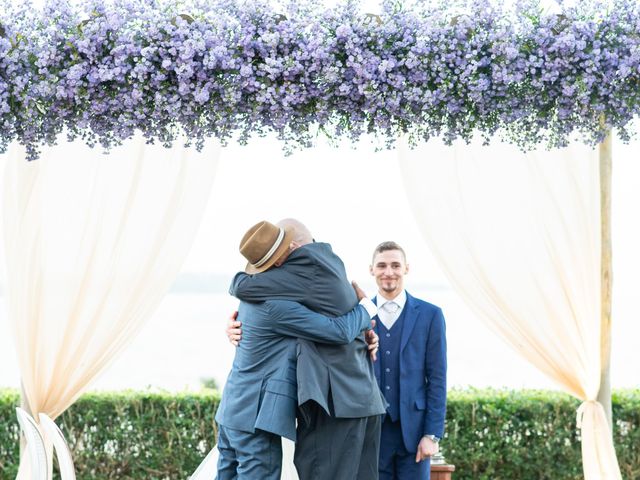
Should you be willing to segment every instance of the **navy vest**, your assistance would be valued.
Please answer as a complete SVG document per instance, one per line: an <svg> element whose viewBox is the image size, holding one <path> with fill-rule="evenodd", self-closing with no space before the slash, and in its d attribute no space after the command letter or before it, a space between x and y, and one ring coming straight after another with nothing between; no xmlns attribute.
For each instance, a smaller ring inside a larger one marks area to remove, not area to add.
<svg viewBox="0 0 640 480"><path fill-rule="evenodd" d="M388 404L387 411L393 422L399 421L400 383L400 353L402 332L404 324L404 320L407 304L396 321L389 331L382 322L378 320L379 330L378 328L380 346L379 350L380 368L380 388Z"/></svg>

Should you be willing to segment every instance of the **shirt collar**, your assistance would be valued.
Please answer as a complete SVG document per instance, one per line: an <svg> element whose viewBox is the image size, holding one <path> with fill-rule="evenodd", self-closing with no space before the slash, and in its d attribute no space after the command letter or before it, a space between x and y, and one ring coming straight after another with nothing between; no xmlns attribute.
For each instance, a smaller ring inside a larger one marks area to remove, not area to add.
<svg viewBox="0 0 640 480"><path fill-rule="evenodd" d="M389 301L392 301L399 305L401 311L403 309L406 303L407 298L406 291L403 289L394 299L388 300L384 297L378 294L376 300L378 307L380 307Z"/></svg>

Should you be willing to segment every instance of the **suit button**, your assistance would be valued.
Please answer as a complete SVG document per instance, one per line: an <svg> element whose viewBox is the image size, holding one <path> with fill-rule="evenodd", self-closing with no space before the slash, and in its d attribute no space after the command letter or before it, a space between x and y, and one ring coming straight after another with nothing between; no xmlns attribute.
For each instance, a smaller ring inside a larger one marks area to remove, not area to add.
<svg viewBox="0 0 640 480"><path fill-rule="evenodd" d="M385 370L387 373L391 371L389 370L391 369L387 368Z"/></svg>
<svg viewBox="0 0 640 480"><path fill-rule="evenodd" d="M386 386L386 388L385 386L386 390L390 390L390 386Z"/></svg>
<svg viewBox="0 0 640 480"><path fill-rule="evenodd" d="M390 355L390 351L386 351L386 353L385 351L386 355Z"/></svg>
<svg viewBox="0 0 640 480"><path fill-rule="evenodd" d="M391 336L389 332L388 334L387 332L386 337L390 337Z"/></svg>

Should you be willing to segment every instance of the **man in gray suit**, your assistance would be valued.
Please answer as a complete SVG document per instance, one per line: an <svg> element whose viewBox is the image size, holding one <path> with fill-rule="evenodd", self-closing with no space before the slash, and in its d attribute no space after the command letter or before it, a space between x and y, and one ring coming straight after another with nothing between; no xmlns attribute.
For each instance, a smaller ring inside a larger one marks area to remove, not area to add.
<svg viewBox="0 0 640 480"><path fill-rule="evenodd" d="M282 454L280 436L296 440L295 420L297 407L296 386L296 337L336 344L346 344L370 326L370 320L376 311L370 300L362 299L361 306L355 305L351 311L341 317L332 319L311 311L297 303L285 300L270 300L253 304L242 302L239 308L239 317L244 323L244 340L237 350L216 417L219 427L218 448L220 453L217 479L280 480ZM287 252L293 237L292 229L277 227L267 222L261 222L247 232L241 241L241 251L249 260L247 271L257 273L268 270Z"/></svg>
<svg viewBox="0 0 640 480"><path fill-rule="evenodd" d="M377 384L364 335L359 335L356 340L346 345L332 345L314 342L307 338L299 341L299 351L297 359L298 399L300 410L297 440L294 461L301 480L374 480L378 478L378 456L380 437L381 416L385 411L385 404ZM356 296L347 279L344 264L327 243L314 242L310 233L300 222L288 218L279 225L293 226L296 234L289 247L275 263L277 267L258 275L240 272L233 280L230 292L242 301L257 302L273 299L296 301L316 312L331 316L341 315L352 309L357 302Z"/></svg>

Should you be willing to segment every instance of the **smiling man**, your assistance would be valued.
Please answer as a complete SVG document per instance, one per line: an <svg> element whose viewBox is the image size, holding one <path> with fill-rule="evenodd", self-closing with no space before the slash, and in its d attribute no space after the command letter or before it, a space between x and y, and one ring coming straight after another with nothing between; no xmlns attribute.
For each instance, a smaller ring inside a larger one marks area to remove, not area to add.
<svg viewBox="0 0 640 480"><path fill-rule="evenodd" d="M370 272L375 278L378 288L376 300L378 308L378 318L375 329L379 337L379 355L374 367L376 378L388 405L382 426L379 465L379 480L399 480L430 479L430 457L438 452L438 442L443 435L446 407L446 342L444 317L440 308L411 296L404 288L404 277L409 271L404 250L394 242L384 242L377 246L373 255Z"/></svg>

